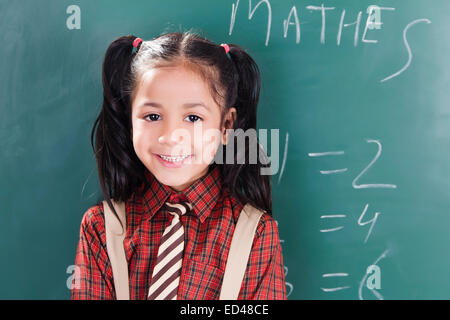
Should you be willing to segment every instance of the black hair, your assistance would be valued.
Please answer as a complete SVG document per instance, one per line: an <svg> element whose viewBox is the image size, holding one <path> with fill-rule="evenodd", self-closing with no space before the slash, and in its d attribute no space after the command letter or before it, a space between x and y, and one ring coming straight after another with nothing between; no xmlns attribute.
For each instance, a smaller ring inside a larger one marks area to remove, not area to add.
<svg viewBox="0 0 450 320"><path fill-rule="evenodd" d="M221 109L221 129L224 121L224 116L232 105L236 108L237 115L232 129L256 130L257 118L257 109L261 80L258 66L248 53L239 45L229 44L229 58L225 53L224 48L191 31L165 33L151 40L141 42L137 50L132 45L137 36L129 35L120 37L111 42L105 53L102 70L103 96L103 103L101 111L94 124L91 135L91 143L96 158L100 183L104 198L113 212L117 216L110 200L125 201L135 192L145 190L147 183L145 176L146 168L135 153L132 140L131 108L140 74L153 67L181 64L196 71L209 85L212 96ZM244 205L248 203L272 215L271 186L270 175L260 175L261 168L266 167L261 163L251 164L248 160L249 146L250 142L245 139L245 163L236 161L238 157L238 151L234 151L234 164L210 164L210 168L215 165L219 166L222 185ZM258 144L258 157L267 157ZM226 155L226 145L222 145L223 154ZM229 136L236 141L237 135Z"/></svg>

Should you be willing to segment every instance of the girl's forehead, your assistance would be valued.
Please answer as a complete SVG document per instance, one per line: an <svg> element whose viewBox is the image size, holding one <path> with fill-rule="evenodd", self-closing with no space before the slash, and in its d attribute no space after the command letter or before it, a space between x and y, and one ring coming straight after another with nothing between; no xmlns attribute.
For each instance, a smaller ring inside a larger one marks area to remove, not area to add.
<svg viewBox="0 0 450 320"><path fill-rule="evenodd" d="M210 91L208 86L203 79L192 71L179 67L165 67L147 70L142 76L137 87L137 97L151 97L156 99L161 98L186 99L201 98L210 102L212 99Z"/></svg>
<svg viewBox="0 0 450 320"><path fill-rule="evenodd" d="M204 82L202 78L199 75L199 74L187 68L180 66L167 66L163 67L152 68L147 70L142 74L141 81L147 83L151 83L157 81L170 81L193 82L191 81L198 82Z"/></svg>

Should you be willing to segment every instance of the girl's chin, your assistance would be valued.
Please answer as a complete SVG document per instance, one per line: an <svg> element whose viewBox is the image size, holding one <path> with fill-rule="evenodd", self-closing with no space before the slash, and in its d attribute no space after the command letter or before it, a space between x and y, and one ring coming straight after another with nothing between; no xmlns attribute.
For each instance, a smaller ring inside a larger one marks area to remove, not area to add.
<svg viewBox="0 0 450 320"><path fill-rule="evenodd" d="M187 164L180 168L167 168L155 163L151 167L151 171L158 181L167 186L169 186L176 190L182 190L189 185L201 177L208 172L209 165L204 166L194 166Z"/></svg>

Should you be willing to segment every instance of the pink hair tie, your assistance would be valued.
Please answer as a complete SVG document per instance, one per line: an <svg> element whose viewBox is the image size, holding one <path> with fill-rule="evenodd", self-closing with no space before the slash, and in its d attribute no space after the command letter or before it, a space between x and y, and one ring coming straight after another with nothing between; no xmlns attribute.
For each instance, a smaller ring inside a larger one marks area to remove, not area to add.
<svg viewBox="0 0 450 320"><path fill-rule="evenodd" d="M229 44L226 44L222 43L221 46L224 47L226 55L227 53L228 55L228 53L230 49L228 45Z"/></svg>
<svg viewBox="0 0 450 320"><path fill-rule="evenodd" d="M143 40L141 38L137 38L133 41L133 45L136 49L138 47L139 43L141 43Z"/></svg>

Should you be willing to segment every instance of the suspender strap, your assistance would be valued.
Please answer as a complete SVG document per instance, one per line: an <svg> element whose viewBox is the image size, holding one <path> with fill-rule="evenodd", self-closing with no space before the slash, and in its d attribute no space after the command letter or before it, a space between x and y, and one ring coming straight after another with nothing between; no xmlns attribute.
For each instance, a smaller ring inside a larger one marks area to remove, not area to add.
<svg viewBox="0 0 450 320"><path fill-rule="evenodd" d="M223 278L220 296L219 300L237 300L245 273L254 237L258 223L263 213L264 212L259 210L247 203L241 212L233 234L232 240L228 255L224 277Z"/></svg>
<svg viewBox="0 0 450 320"><path fill-rule="evenodd" d="M117 300L129 300L129 286L128 267L123 243L126 232L126 221L125 202L119 202L117 203L111 199L113 205L125 228L123 229L105 200L103 201L104 215L105 219L106 241L107 249L113 273L113 277Z"/></svg>

